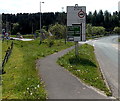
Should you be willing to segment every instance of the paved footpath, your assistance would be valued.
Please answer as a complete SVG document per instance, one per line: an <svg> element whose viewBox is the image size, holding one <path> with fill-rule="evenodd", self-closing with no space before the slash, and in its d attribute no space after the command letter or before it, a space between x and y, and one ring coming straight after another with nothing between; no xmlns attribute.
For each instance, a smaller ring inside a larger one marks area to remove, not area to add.
<svg viewBox="0 0 120 101"><path fill-rule="evenodd" d="M45 88L47 91L48 95L48 99L107 99L109 98L104 95L98 92L92 88L88 86L87 86L84 84L78 79L69 72L62 67L60 66L56 63L57 59L65 54L69 51L75 47L70 47L72 48L69 48L65 50L53 54L41 59L37 61L37 67L39 71L41 77L45 84Z"/></svg>

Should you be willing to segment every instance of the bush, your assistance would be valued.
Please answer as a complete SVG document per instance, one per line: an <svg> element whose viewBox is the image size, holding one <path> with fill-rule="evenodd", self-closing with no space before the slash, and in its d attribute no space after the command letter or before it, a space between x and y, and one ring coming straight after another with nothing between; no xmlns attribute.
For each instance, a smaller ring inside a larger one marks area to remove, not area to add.
<svg viewBox="0 0 120 101"><path fill-rule="evenodd" d="M54 44L54 40L51 40L50 38L48 45L50 47L52 47Z"/></svg>
<svg viewBox="0 0 120 101"><path fill-rule="evenodd" d="M20 27L19 23L13 23L12 33L10 34L14 34L13 35L20 31L20 30L19 26Z"/></svg>
<svg viewBox="0 0 120 101"><path fill-rule="evenodd" d="M113 31L116 33L114 34L120 34L120 27L115 27Z"/></svg>
<svg viewBox="0 0 120 101"><path fill-rule="evenodd" d="M55 43L54 41L54 37L52 36L48 37L50 38L44 40L43 43L48 45L48 47L52 47Z"/></svg>
<svg viewBox="0 0 120 101"><path fill-rule="evenodd" d="M37 29L35 32L35 38L39 37L40 33L39 29L38 31Z"/></svg>
<svg viewBox="0 0 120 101"><path fill-rule="evenodd" d="M87 24L86 31L87 36L90 37L92 34L92 25L91 24Z"/></svg>
<svg viewBox="0 0 120 101"><path fill-rule="evenodd" d="M98 27L94 26L92 28L92 33L94 33L96 35L104 35L105 33L105 28L101 26Z"/></svg>
<svg viewBox="0 0 120 101"><path fill-rule="evenodd" d="M105 28L101 26L92 26L91 24L87 24L86 29L86 33L87 37L94 37L92 36L97 37L105 35Z"/></svg>
<svg viewBox="0 0 120 101"><path fill-rule="evenodd" d="M52 26L52 24L49 28L49 32L51 32L55 38L56 39L60 39L64 38L64 36L66 32L66 26L58 24L57 22L56 24Z"/></svg>

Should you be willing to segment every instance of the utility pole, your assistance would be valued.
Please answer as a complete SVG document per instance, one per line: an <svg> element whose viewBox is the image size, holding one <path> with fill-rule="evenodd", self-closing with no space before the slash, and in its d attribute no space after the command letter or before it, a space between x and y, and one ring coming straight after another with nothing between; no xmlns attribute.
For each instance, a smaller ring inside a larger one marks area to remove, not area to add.
<svg viewBox="0 0 120 101"><path fill-rule="evenodd" d="M6 33L8 31L7 28L7 14L6 17Z"/></svg>
<svg viewBox="0 0 120 101"><path fill-rule="evenodd" d="M32 17L32 33L34 36L33 27L33 14Z"/></svg>
<svg viewBox="0 0 120 101"><path fill-rule="evenodd" d="M40 2L40 45L42 43L42 39L41 30L41 3L45 3L44 2Z"/></svg>

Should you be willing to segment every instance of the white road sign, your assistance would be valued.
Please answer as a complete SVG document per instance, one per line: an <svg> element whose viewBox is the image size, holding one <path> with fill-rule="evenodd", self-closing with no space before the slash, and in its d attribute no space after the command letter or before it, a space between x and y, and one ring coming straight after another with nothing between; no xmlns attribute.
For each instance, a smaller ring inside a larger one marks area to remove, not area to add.
<svg viewBox="0 0 120 101"><path fill-rule="evenodd" d="M81 8L81 11L78 12L78 15L80 18L84 18L85 16L84 10L83 12Z"/></svg>
<svg viewBox="0 0 120 101"><path fill-rule="evenodd" d="M67 26L70 27L68 26L73 26L74 24L77 25L82 25L82 29L79 30L82 30L80 34L81 35L77 37L81 37L81 40L79 41L85 41L86 39L86 33L85 35L86 31L85 33L86 27L86 7L84 6L80 6L77 5L73 6L67 6ZM75 39L76 41L76 38Z"/></svg>

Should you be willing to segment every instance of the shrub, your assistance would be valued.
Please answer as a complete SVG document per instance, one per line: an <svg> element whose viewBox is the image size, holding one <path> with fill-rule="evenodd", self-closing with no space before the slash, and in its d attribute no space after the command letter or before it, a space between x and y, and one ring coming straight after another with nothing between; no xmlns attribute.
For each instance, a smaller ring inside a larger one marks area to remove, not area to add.
<svg viewBox="0 0 120 101"><path fill-rule="evenodd" d="M117 34L120 34L120 27L115 27L113 31Z"/></svg>
<svg viewBox="0 0 120 101"><path fill-rule="evenodd" d="M43 43L48 45L48 47L52 47L55 43L54 41L54 37L52 36L48 37L50 38L44 40Z"/></svg>
<svg viewBox="0 0 120 101"><path fill-rule="evenodd" d="M105 28L101 26L98 27L94 26L92 28L92 33L99 35L104 35L105 33Z"/></svg>
<svg viewBox="0 0 120 101"><path fill-rule="evenodd" d="M92 25L91 24L87 24L86 31L86 33L88 37L92 35Z"/></svg>
<svg viewBox="0 0 120 101"><path fill-rule="evenodd" d="M66 26L58 24L57 22L55 25L51 25L49 28L49 32L51 32L55 38L55 39L59 39L64 38L64 36L66 32Z"/></svg>

